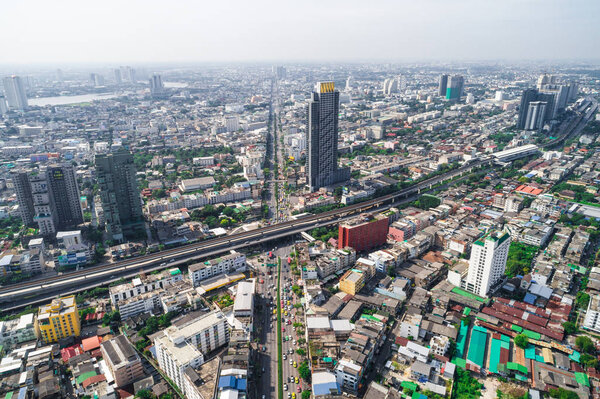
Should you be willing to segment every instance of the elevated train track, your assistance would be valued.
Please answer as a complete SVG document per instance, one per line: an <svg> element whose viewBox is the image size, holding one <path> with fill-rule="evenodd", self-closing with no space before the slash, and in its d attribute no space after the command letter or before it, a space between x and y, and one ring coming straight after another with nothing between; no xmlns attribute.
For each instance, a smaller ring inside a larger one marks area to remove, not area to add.
<svg viewBox="0 0 600 399"><path fill-rule="evenodd" d="M150 267L163 266L167 268L173 261L196 259L217 252L224 252L237 245L251 245L271 239L280 238L285 235L297 234L316 225L322 226L336 223L341 219L353 215L376 210L384 205L393 203L398 200L417 194L439 183L470 172L475 168L489 164L493 161L491 157L475 161L443 174L428 179L409 187L381 197L341 208L291 221L284 222L254 230L165 250L157 253L137 257L122 261L85 268L81 270L41 279L0 287L0 303L8 303L21 298L34 296L40 292L55 291L62 287L77 285L98 281L98 285L102 285L104 280L111 276L125 271L135 273Z"/></svg>

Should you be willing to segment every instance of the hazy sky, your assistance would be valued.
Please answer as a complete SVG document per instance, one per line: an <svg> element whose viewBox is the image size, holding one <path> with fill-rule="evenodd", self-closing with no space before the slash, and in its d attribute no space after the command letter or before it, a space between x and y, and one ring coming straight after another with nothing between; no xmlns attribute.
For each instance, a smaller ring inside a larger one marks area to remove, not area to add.
<svg viewBox="0 0 600 399"><path fill-rule="evenodd" d="M600 0L239 0L106 0L98 1L74 0L0 0L0 64L65 63L205 62L220 61L318 61L387 61L437 60L442 61L482 60L598 59L600 46Z"/></svg>

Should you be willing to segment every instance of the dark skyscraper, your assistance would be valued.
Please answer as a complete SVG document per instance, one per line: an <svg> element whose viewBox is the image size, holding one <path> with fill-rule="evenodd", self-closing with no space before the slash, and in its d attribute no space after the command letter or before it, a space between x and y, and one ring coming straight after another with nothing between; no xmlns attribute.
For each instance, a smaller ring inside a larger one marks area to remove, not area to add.
<svg viewBox="0 0 600 399"><path fill-rule="evenodd" d="M151 93L152 97L159 98L164 96L165 94L165 90L161 75L155 74L154 74L149 81Z"/></svg>
<svg viewBox="0 0 600 399"><path fill-rule="evenodd" d="M448 75L446 74L441 74L439 80L439 88L438 95L444 97L442 96L446 96L447 87L448 81Z"/></svg>
<svg viewBox="0 0 600 399"><path fill-rule="evenodd" d="M55 220L57 230L62 230L74 227L83 223L83 217L80 200L80 193L77 184L74 168L70 165L52 165L47 168L47 178L49 190L52 198L53 206L52 212Z"/></svg>
<svg viewBox="0 0 600 399"><path fill-rule="evenodd" d="M338 168L337 160L338 144L339 91L335 90L333 82L322 82L317 84L316 91L312 95L307 107L307 135L308 157L307 163L308 167L308 185L311 191L315 191L322 187L330 186L347 181L350 177L350 168Z"/></svg>
<svg viewBox="0 0 600 399"><path fill-rule="evenodd" d="M541 93L536 89L531 88L523 91L520 104L517 125L517 129L532 130L537 130L541 128L545 122L554 118L554 108L555 95L548 93ZM529 107L532 102L542 102L546 104L537 104L533 107ZM543 109L543 113L539 114L541 109ZM530 123L535 120L535 123Z"/></svg>
<svg viewBox="0 0 600 399"><path fill-rule="evenodd" d="M100 196L105 219L105 228L111 239L118 242L122 241L124 236L143 230L143 218L139 191L136 179L136 171L132 154L128 152L122 152L113 154L98 154L95 158L96 171L100 192Z"/></svg>

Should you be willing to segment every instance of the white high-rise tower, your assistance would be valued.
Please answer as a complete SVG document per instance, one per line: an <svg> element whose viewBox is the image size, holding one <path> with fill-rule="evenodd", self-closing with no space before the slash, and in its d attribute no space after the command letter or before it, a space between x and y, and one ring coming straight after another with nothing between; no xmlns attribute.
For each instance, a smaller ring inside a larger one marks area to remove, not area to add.
<svg viewBox="0 0 600 399"><path fill-rule="evenodd" d="M3 80L4 89L8 106L13 109L22 110L27 109L28 105L28 101L24 85L22 79L18 76L12 75L14 76L6 77Z"/></svg>
<svg viewBox="0 0 600 399"><path fill-rule="evenodd" d="M484 297L488 294L490 287L497 283L505 272L506 262L511 240L509 234L497 231L494 231L474 242L472 247L468 273L466 283L466 290Z"/></svg>

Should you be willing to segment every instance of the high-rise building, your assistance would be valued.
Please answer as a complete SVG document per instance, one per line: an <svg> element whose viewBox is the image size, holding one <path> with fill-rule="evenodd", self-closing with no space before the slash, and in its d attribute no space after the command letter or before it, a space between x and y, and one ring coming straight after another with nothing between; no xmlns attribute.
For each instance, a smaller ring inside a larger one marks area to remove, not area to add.
<svg viewBox="0 0 600 399"><path fill-rule="evenodd" d="M57 231L73 228L83 223L83 216L80 201L80 195L74 170L71 165L51 165L40 169L28 170L20 170L12 173L12 178L19 205L19 210L24 224L29 225L36 221L41 235L47 237L53 237Z"/></svg>
<svg viewBox="0 0 600 399"><path fill-rule="evenodd" d="M389 96L397 92L398 90L398 82L397 80L393 78L388 78L390 79L385 79L383 86L383 93L385 96Z"/></svg>
<svg viewBox="0 0 600 399"><path fill-rule="evenodd" d="M345 91L351 91L353 87L353 77L351 76L349 76L346 81Z"/></svg>
<svg viewBox="0 0 600 399"><path fill-rule="evenodd" d="M5 96L2 94L0 94L0 117L8 112L8 106L6 102Z"/></svg>
<svg viewBox="0 0 600 399"><path fill-rule="evenodd" d="M555 95L551 93L541 93L536 89L531 88L523 91L520 104L517 125L517 129L533 130L537 130L541 129L546 121L553 119L554 115ZM539 112L541 105L530 107L531 102L544 102L544 111L541 120L537 114L532 114L532 112ZM530 123L534 120L534 124Z"/></svg>
<svg viewBox="0 0 600 399"><path fill-rule="evenodd" d="M39 338L46 344L57 342L61 339L80 335L80 320L77 306L74 295L61 298L55 298L50 304L39 307L36 325L36 332Z"/></svg>
<svg viewBox="0 0 600 399"><path fill-rule="evenodd" d="M542 130L543 126L546 119L545 117L547 110L548 103L544 101L534 101L529 103L528 108L524 129L527 130Z"/></svg>
<svg viewBox="0 0 600 399"><path fill-rule="evenodd" d="M453 75L448 78L448 81L446 91L446 99L453 101L458 101L463 94L464 84L464 77L460 75Z"/></svg>
<svg viewBox="0 0 600 399"><path fill-rule="evenodd" d="M90 83L94 86L103 86L104 84L104 77L101 75L97 73L91 73L90 76Z"/></svg>
<svg viewBox="0 0 600 399"><path fill-rule="evenodd" d="M229 324L221 311L214 311L200 317L192 318L188 321L169 327L163 331L162 335L157 336L154 340L157 358L159 366L167 375L186 395L184 380L184 372L188 367L196 368L204 362L204 356L229 342Z"/></svg>
<svg viewBox="0 0 600 399"><path fill-rule="evenodd" d="M509 234L497 231L494 231L475 241L472 247L465 289L468 291L484 297L487 295L491 287L499 281L504 274L511 240Z"/></svg>
<svg viewBox="0 0 600 399"><path fill-rule="evenodd" d="M132 234L144 227L140 195L136 179L136 171L132 154L128 152L106 154L97 154L95 158L96 173L100 191L100 195L105 222L105 230L113 241L121 242L125 235Z"/></svg>
<svg viewBox="0 0 600 399"><path fill-rule="evenodd" d="M145 375L143 366L140 357L126 337L121 334L108 340L101 342L100 347L102 356L115 379L115 385L118 387L123 387L141 378Z"/></svg>
<svg viewBox="0 0 600 399"><path fill-rule="evenodd" d="M308 166L308 185L311 191L315 191L322 187L329 186L348 181L350 177L350 168L338 168L337 158L338 148L338 125L339 103L339 93L334 87L334 82L319 82L307 105L307 132L308 154L307 162Z"/></svg>
<svg viewBox="0 0 600 399"><path fill-rule="evenodd" d="M239 119L238 117L234 115L235 116L229 116L225 118L225 126L227 130L227 132L235 132L239 130Z"/></svg>
<svg viewBox="0 0 600 399"><path fill-rule="evenodd" d="M165 95L165 88L162 79L161 75L157 74L154 74L150 79L149 83L150 85L150 89L152 97L161 97Z"/></svg>
<svg viewBox="0 0 600 399"><path fill-rule="evenodd" d="M442 97L446 96L448 81L449 74L443 74L441 76L440 74L439 82L438 95Z"/></svg>
<svg viewBox="0 0 600 399"><path fill-rule="evenodd" d="M25 226L28 226L33 224L34 211L33 196L31 189L31 185L29 181L29 174L23 170L12 170L11 176L19 206L19 211L22 221Z"/></svg>
<svg viewBox="0 0 600 399"><path fill-rule="evenodd" d="M83 216L80 199L80 192L77 184L77 180L73 166L64 164L66 165L51 165L47 167L46 172L49 190L51 197L53 217L58 230L63 231L79 225L83 223Z"/></svg>
<svg viewBox="0 0 600 399"><path fill-rule="evenodd" d="M18 76L13 75L13 76L3 78L4 91L9 108L19 110L23 110L27 109L28 105L28 101L24 84L22 79Z"/></svg>
<svg viewBox="0 0 600 399"><path fill-rule="evenodd" d="M115 83L118 85L122 84L122 77L121 70L119 69L114 69L114 75Z"/></svg>
<svg viewBox="0 0 600 399"><path fill-rule="evenodd" d="M286 78L287 74L286 68L282 66L274 66L272 67L273 73L278 80L281 80Z"/></svg>

